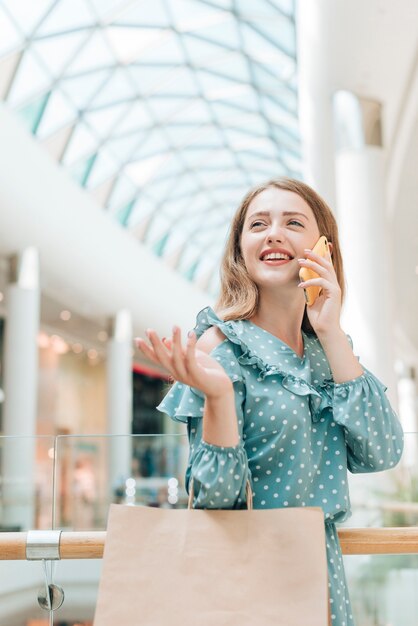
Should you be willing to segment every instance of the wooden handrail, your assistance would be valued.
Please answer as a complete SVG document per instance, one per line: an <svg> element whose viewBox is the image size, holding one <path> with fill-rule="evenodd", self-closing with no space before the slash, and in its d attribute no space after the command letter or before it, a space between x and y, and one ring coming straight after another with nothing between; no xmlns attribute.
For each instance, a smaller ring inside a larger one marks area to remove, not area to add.
<svg viewBox="0 0 418 626"><path fill-rule="evenodd" d="M338 532L343 554L349 555L372 554L418 554L418 527L391 527L387 528L340 528ZM62 531L60 545L60 555L62 559L102 559L106 535L106 531L80 531L72 532ZM26 532L0 532L0 560L26 560Z"/></svg>
<svg viewBox="0 0 418 626"><path fill-rule="evenodd" d="M342 528L338 529L338 534L340 541L343 554L349 555L372 554L418 554L418 527L388 527L384 528Z"/></svg>

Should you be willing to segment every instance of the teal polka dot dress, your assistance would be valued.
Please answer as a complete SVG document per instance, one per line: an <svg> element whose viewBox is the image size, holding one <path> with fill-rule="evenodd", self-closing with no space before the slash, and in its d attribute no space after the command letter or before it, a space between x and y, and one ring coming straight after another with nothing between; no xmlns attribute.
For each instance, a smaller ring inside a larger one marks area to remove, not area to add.
<svg viewBox="0 0 418 626"><path fill-rule="evenodd" d="M304 350L302 359L281 340L248 320L222 321L211 308L207 307L198 314L195 330L198 337L208 328L216 325L226 337L211 353L221 364L233 382L240 439L238 446L222 447L202 441L202 419L204 407L204 396L201 391L176 382L157 408L174 419L187 424L190 447L189 461L186 473L186 489L192 476L194 480L194 508L237 509L246 508L245 495L246 482L249 477L253 492L253 508L258 509L289 507L320 506L325 516L332 626L354 626L335 523L345 520L351 514L346 472L374 472L394 467L402 455L403 435L400 423L385 394L386 387L363 366L364 374L348 382L334 383L327 358L317 337L303 332Z"/></svg>

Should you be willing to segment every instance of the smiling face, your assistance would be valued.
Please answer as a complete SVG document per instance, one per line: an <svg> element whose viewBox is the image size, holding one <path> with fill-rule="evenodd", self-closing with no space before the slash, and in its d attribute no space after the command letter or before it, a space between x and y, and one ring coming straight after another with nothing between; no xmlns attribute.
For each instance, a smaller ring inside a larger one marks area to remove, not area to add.
<svg viewBox="0 0 418 626"><path fill-rule="evenodd" d="M250 277L259 288L277 286L296 286L299 282L299 266L297 259L305 256L304 249L309 247L311 250L321 235L314 214L309 205L296 193L274 187L269 187L257 195L251 202L247 209L240 240L241 251L247 271Z"/></svg>

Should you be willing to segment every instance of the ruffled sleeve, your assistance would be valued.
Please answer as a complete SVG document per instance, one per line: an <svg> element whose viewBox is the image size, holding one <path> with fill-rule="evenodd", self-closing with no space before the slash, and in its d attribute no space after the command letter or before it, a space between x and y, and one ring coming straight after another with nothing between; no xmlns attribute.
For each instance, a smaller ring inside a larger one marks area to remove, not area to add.
<svg viewBox="0 0 418 626"><path fill-rule="evenodd" d="M157 407L158 410L167 414L174 420L179 422L188 423L188 418L192 417L199 418L203 417L205 395L200 390L177 382L172 385L169 391ZM234 384L234 388L236 395L243 394L243 379L236 353L237 348L227 342L220 344L211 352L211 356L217 360L221 365Z"/></svg>
<svg viewBox="0 0 418 626"><path fill-rule="evenodd" d="M175 421L184 423L188 423L190 417L202 418L204 409L204 394L199 390L180 383L176 381L161 402L156 408L160 411L169 415Z"/></svg>
<svg viewBox="0 0 418 626"><path fill-rule="evenodd" d="M385 393L387 387L375 376L363 366L364 373L355 379L341 383L332 384L333 398L334 420L344 428L347 450L348 469L353 473L372 472L380 471L394 467L400 460L403 449L403 431L400 422Z"/></svg>
<svg viewBox="0 0 418 626"><path fill-rule="evenodd" d="M233 509L246 507L246 484L249 477L248 460L243 444L243 406L245 399L245 386L237 356L237 348L226 339L210 353L220 363L233 383L235 398L235 404L240 441L236 446L224 447L205 442L202 438L202 432L205 397L201 391L178 382L174 384L158 406L157 409L167 414L175 420L187 424L190 448L185 480L187 493L189 491L190 479L193 478L194 499L193 508ZM208 328L213 325L207 316L207 308L199 313L195 331L198 337Z"/></svg>

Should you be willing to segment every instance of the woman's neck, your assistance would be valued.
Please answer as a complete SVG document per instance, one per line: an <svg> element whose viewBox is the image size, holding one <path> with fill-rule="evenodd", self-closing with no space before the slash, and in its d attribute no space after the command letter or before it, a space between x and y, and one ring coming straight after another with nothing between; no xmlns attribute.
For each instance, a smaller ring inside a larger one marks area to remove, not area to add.
<svg viewBox="0 0 418 626"><path fill-rule="evenodd" d="M301 330L305 306L303 293L299 294L303 297L291 298L278 297L277 294L265 293L260 294L258 310L252 317L250 321L282 340L298 354L303 353L303 340Z"/></svg>

